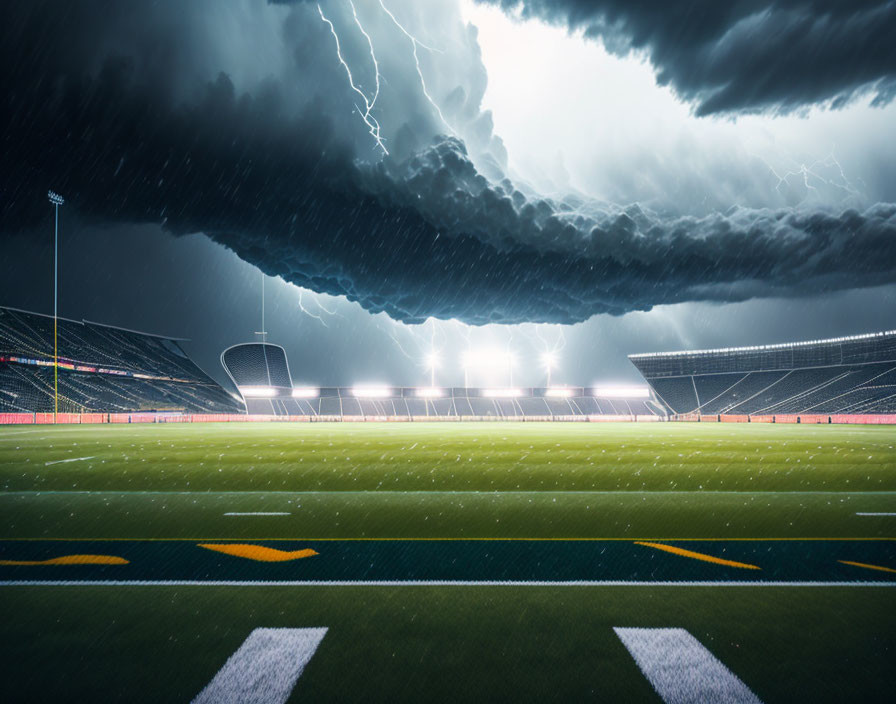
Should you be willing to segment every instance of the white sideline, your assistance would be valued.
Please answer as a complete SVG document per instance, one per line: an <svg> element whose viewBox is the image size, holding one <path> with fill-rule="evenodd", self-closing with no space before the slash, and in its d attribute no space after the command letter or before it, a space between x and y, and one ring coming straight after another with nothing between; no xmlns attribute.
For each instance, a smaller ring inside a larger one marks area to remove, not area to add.
<svg viewBox="0 0 896 704"><path fill-rule="evenodd" d="M45 466L56 465L54 464L65 463L80 461L94 459L94 456L88 456L90 457L85 457L65 459L53 461L45 462Z"/></svg>
<svg viewBox="0 0 896 704"><path fill-rule="evenodd" d="M629 581L623 580L559 581L453 580L276 580L269 581L233 580L10 580L0 581L0 587L31 586L178 586L295 587L324 586L330 587L379 586L389 587L404 586L497 586L520 587L596 587L600 586L653 587L870 587L896 587L896 581L705 581Z"/></svg>
<svg viewBox="0 0 896 704"><path fill-rule="evenodd" d="M193 704L281 704L286 702L303 670L312 657L326 633L328 628L255 628L198 696L193 700Z"/></svg>
<svg viewBox="0 0 896 704"><path fill-rule="evenodd" d="M708 702L719 704L762 704L755 694L686 630L679 628L614 628L615 632L635 660L640 669L666 704L702 704Z"/></svg>

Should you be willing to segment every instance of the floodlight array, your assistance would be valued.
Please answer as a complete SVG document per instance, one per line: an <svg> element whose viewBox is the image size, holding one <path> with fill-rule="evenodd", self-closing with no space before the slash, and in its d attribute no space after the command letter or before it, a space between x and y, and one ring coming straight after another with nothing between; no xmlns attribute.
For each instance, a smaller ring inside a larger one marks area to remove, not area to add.
<svg viewBox="0 0 896 704"><path fill-rule="evenodd" d="M574 396L574 389L565 387L553 387L545 390L544 395L546 397L568 398Z"/></svg>
<svg viewBox="0 0 896 704"><path fill-rule="evenodd" d="M351 389L352 395L359 398L383 398L393 396L393 391L390 387L374 386L356 386Z"/></svg>
<svg viewBox="0 0 896 704"><path fill-rule="evenodd" d="M292 391L292 397L297 398L317 398L320 394L319 388L315 387L295 387Z"/></svg>
<svg viewBox="0 0 896 704"><path fill-rule="evenodd" d="M278 391L274 388L269 386L240 386L239 390L243 397L272 397L276 395Z"/></svg>
<svg viewBox="0 0 896 704"><path fill-rule="evenodd" d="M482 396L490 398L508 398L519 397L523 395L523 390L519 388L490 388L482 390Z"/></svg>
<svg viewBox="0 0 896 704"><path fill-rule="evenodd" d="M436 387L418 387L415 392L417 397L428 398L442 398L445 394L444 389Z"/></svg>
<svg viewBox="0 0 896 704"><path fill-rule="evenodd" d="M598 386L593 389L593 395L598 397L607 398L631 399L640 398L649 398L650 394L650 389L646 386Z"/></svg>

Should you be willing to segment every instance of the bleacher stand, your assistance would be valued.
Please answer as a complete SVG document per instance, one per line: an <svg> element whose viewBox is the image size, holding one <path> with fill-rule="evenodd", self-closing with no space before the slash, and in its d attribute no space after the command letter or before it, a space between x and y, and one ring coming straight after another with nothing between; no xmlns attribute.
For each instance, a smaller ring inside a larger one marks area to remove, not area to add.
<svg viewBox="0 0 896 704"><path fill-rule="evenodd" d="M387 418L401 420L416 420L430 418L480 418L489 420L512 419L584 419L590 416L608 416L664 418L666 412L662 405L652 398L630 400L595 397L589 389L579 387L571 390L570 397L554 398L546 395L546 388L520 388L513 397L495 397L478 388L445 388L435 397L421 397L417 387L394 387L387 396L370 397L358 396L355 389L347 387L325 387L318 390L315 398L301 399L303 411L300 415L357 419ZM266 413L271 413L269 400L264 398L264 403L253 404L259 408L267 408Z"/></svg>
<svg viewBox="0 0 896 704"><path fill-rule="evenodd" d="M180 340L122 329L85 321L58 319L59 366L58 371L59 411L68 413L154 411L178 411L188 413L236 413L242 410L233 397L192 362L181 347ZM54 411L53 317L6 308L0 308L0 411L41 413Z"/></svg>
<svg viewBox="0 0 896 704"><path fill-rule="evenodd" d="M630 359L643 375L658 397L675 414L789 415L798 414L881 414L896 413L896 330L827 340L739 348L630 355Z"/></svg>

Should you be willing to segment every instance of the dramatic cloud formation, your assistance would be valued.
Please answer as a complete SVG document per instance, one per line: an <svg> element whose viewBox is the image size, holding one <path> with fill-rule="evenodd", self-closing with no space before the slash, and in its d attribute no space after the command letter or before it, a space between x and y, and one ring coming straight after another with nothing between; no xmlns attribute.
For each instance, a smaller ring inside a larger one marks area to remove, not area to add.
<svg viewBox="0 0 896 704"><path fill-rule="evenodd" d="M820 101L840 107L859 95L871 92L880 106L896 97L896 53L893 49L893 38L896 33L896 4L889 0L745 0L722 2L715 0L688 0L681 2L654 0L483 0L525 17L534 17L584 31L587 36L601 39L613 53L645 52L658 71L658 83L671 85L680 96L694 103L700 116L723 112L792 111Z"/></svg>
<svg viewBox="0 0 896 704"><path fill-rule="evenodd" d="M99 223L159 223L175 234L202 232L263 270L300 286L358 301L365 309L413 323L432 316L474 323L542 321L570 323L601 313L619 314L682 301L732 301L767 295L792 295L870 286L891 281L896 264L896 205L884 204L844 212L734 209L698 218L659 213L634 205L598 203L577 196L545 198L505 177L505 153L480 105L486 79L473 29L462 24L455 3L331 3L276 6L247 1L173 4L83 2L5 5L0 12L2 38L4 170L0 174L4 231L19 231L34 226L48 211L42 196L48 187L65 194L76 217Z"/></svg>

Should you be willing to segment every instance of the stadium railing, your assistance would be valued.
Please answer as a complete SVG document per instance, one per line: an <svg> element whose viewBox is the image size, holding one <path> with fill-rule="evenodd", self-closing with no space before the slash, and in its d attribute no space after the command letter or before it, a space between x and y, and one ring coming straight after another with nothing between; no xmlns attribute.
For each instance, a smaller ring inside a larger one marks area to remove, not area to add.
<svg viewBox="0 0 896 704"><path fill-rule="evenodd" d="M718 416L719 422L738 423L745 423L750 422L750 417L747 415L725 414L721 414Z"/></svg>
<svg viewBox="0 0 896 704"><path fill-rule="evenodd" d="M610 422L714 422L806 424L881 424L896 425L896 414L830 414L726 415L708 415L688 414L666 417L654 415L544 415L534 416L454 415L448 416L428 415L383 415L379 416L345 415L286 415L282 416L251 414L193 414L140 412L136 413L60 413L55 416L51 413L5 413L0 413L0 425L45 424L209 423L216 422L425 422Z"/></svg>

